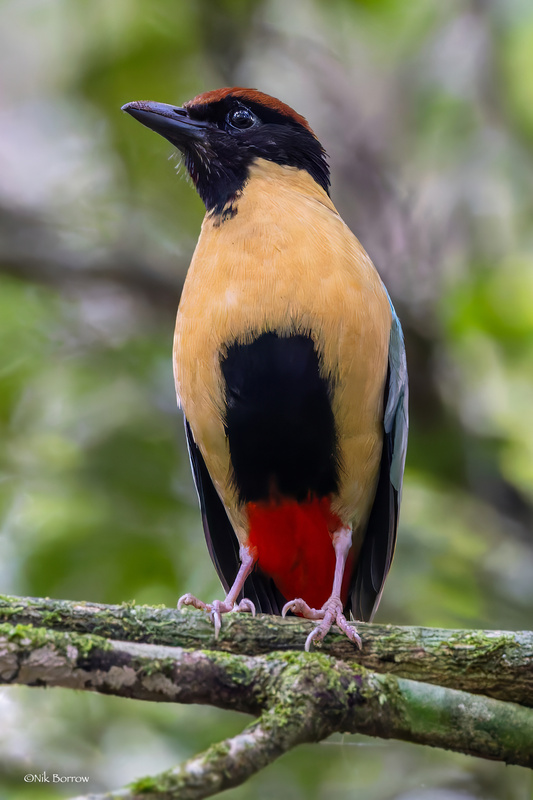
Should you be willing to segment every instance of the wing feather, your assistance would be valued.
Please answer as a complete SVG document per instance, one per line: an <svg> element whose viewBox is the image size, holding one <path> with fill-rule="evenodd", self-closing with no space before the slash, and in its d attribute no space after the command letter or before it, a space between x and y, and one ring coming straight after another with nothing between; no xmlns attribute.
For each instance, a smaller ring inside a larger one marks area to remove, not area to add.
<svg viewBox="0 0 533 800"><path fill-rule="evenodd" d="M237 574L240 564L238 541L224 506L212 481L199 448L194 440L189 423L185 417L185 427L188 451L201 510L204 532L208 550L218 575L227 593ZM253 602L258 612L280 615L285 600L270 578L256 568L246 581L240 599L245 596Z"/></svg>
<svg viewBox="0 0 533 800"><path fill-rule="evenodd" d="M384 431L382 455L376 493L359 558L356 566L349 603L354 617L359 620L371 621L378 607L386 578L392 562L396 540L408 435L408 382L405 349L402 328L391 302L392 320L389 344L388 375L385 388L384 409Z"/></svg>

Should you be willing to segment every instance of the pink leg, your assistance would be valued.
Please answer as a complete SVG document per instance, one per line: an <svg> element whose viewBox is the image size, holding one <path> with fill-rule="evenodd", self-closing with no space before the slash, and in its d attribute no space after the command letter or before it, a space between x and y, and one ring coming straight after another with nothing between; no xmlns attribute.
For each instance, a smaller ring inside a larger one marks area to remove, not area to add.
<svg viewBox="0 0 533 800"><path fill-rule="evenodd" d="M343 612L343 606L341 598L341 590L346 562L352 543L352 528L344 527L334 533L332 539L336 557L334 577L331 595L321 609L312 609L303 599L298 598L286 603L282 610L282 617L290 610L306 618L321 621L308 636L305 645L305 650L309 652L312 641L321 642L335 622L343 633L361 649L362 643L355 626L349 625Z"/></svg>
<svg viewBox="0 0 533 800"><path fill-rule="evenodd" d="M191 605L196 608L204 610L209 613L215 629L215 638L218 638L221 626L221 615L233 611L238 612L249 611L255 617L256 610L252 601L245 598L236 606L236 600L244 585L246 579L254 567L255 560L246 546L241 545L239 551L241 565L233 584L224 601L216 600L209 604L205 603L189 593L185 594L179 598L177 606L179 611L186 605Z"/></svg>

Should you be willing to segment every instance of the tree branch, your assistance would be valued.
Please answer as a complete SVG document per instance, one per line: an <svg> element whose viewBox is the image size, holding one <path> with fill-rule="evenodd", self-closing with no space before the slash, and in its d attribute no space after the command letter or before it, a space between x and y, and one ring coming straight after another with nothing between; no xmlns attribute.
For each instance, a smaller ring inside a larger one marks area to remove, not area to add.
<svg viewBox="0 0 533 800"><path fill-rule="evenodd" d="M472 692L533 707L533 632L474 631L399 627L360 623L358 627L364 647L360 652L343 636L331 630L320 651L347 662L355 662L378 672ZM181 613L173 609L124 604L119 606L78 603L70 601L0 596L0 621L83 634L95 633L107 639L136 642L255 655L276 651L301 650L313 623L299 618L283 619L266 615L254 619L244 613L225 616L219 639L215 640L213 627L204 613L191 610Z"/></svg>
<svg viewBox="0 0 533 800"><path fill-rule="evenodd" d="M188 651L182 648L105 640L101 637L53 631L27 626L0 625L0 678L2 682L92 690L146 700L205 703L256 715L260 719L236 737L216 745L182 765L158 776L141 779L125 790L102 797L153 800L164 798L202 798L237 785L299 743L320 741L336 731L359 733L435 746L533 768L533 710L517 705L405 679L374 673L359 665L346 663L318 653L279 653L257 656L239 656L232 653Z"/></svg>
<svg viewBox="0 0 533 800"><path fill-rule="evenodd" d="M533 767L533 709L379 673L317 653L277 653L259 656L239 656L232 653L188 651L182 648L105 640L98 636L56 632L30 626L0 625L0 681L8 683L81 689L145 700L201 703L258 715L260 720L237 737L214 746L181 767L135 783L128 794L112 794L105 796L135 798L141 795L146 800L164 797L201 798L238 784L297 744L319 741L338 731L365 734L435 746L520 766Z"/></svg>
<svg viewBox="0 0 533 800"><path fill-rule="evenodd" d="M225 619L221 640L213 643L213 630L201 612L180 614L173 610L131 606L97 606L71 602L4 597L0 599L0 617L10 621L0 624L0 683L36 686L59 686L154 701L206 704L251 714L258 719L237 736L217 744L175 769L137 781L128 788L91 798L101 800L196 800L237 785L299 743L320 741L336 731L358 733L440 747L509 764L533 767L533 708L399 676L374 672L355 662L355 657L383 669L426 670L433 681L438 674L451 681L454 663L464 665L456 671L457 683L470 681L468 665L473 665L477 693L497 685L499 691L511 692L509 674L521 681L525 701L531 702L530 679L533 633L463 632L362 626L363 653L349 645L345 651L352 661L319 653L300 652L310 623L266 617L255 619L236 614ZM193 643L202 650L145 642L158 640ZM347 647L342 638L328 634L330 652ZM496 663L506 676L503 681L489 676ZM437 665L442 659L448 666L439 672ZM278 651L265 653L267 643ZM242 650L257 650L256 654L242 654Z"/></svg>

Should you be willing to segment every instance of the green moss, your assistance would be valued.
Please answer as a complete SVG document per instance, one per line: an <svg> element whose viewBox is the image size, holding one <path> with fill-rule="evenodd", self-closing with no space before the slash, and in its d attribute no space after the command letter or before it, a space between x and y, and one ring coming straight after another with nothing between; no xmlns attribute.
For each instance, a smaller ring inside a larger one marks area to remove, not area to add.
<svg viewBox="0 0 533 800"><path fill-rule="evenodd" d="M143 666L142 672L144 676L150 676L156 674L161 674L172 679L175 667L175 660L170 657L165 659L156 659Z"/></svg>
<svg viewBox="0 0 533 800"><path fill-rule="evenodd" d="M453 633L448 640L441 642L436 649L437 653L455 654L459 658L463 651L476 651L479 656L488 657L486 656L495 655L511 647L515 647L519 648L519 644L515 642L512 636L498 635L499 636L489 635L481 631L461 632Z"/></svg>
<svg viewBox="0 0 533 800"><path fill-rule="evenodd" d="M43 612L42 617L42 622L43 626L53 626L59 623L63 620L63 615L59 609L57 609L47 612Z"/></svg>
<svg viewBox="0 0 533 800"><path fill-rule="evenodd" d="M91 635L85 635L53 631L43 628L20 624L13 626L3 622L0 626L0 636L4 636L10 641L27 644L29 649L33 650L48 646L54 647L57 651L66 656L68 647L75 647L78 652L78 656L87 657L94 648L101 650L112 650L112 645L105 639Z"/></svg>
<svg viewBox="0 0 533 800"><path fill-rule="evenodd" d="M204 752L203 756L204 756L203 760L207 763L226 758L230 751L230 745L226 742L219 742L211 746Z"/></svg>
<svg viewBox="0 0 533 800"><path fill-rule="evenodd" d="M296 706L292 703L290 698L287 697L274 705L262 716L262 727L268 731L283 729L295 725L296 711Z"/></svg>
<svg viewBox="0 0 533 800"><path fill-rule="evenodd" d="M171 792L175 794L181 787L187 784L188 780L188 776L180 771L169 770L157 776L147 776L139 779L127 787L134 795L151 794L162 797ZM212 745L204 753L199 756L207 767L212 763L214 769L218 772L223 770L224 762L230 752L230 744L223 742Z"/></svg>
<svg viewBox="0 0 533 800"><path fill-rule="evenodd" d="M112 645L108 641L100 637L95 637L91 635L77 635L73 637L69 634L69 644L77 648L79 655L86 657L90 654L93 649L104 650L112 650Z"/></svg>
<svg viewBox="0 0 533 800"><path fill-rule="evenodd" d="M163 776L162 775L155 777L147 776L137 780L137 781L128 785L128 787L134 795L139 794L158 793L162 793L167 790L168 787L161 783Z"/></svg>
<svg viewBox="0 0 533 800"><path fill-rule="evenodd" d="M7 619L18 614L22 613L25 609L21 606L9 606L5 607L0 607L0 618ZM6 603L10 600L6 599Z"/></svg>
<svg viewBox="0 0 533 800"><path fill-rule="evenodd" d="M18 624L13 626L7 623L0 624L0 635L4 636L10 641L14 641L21 642L26 640L32 643L32 646L43 646L48 643L50 638L49 633L45 628L35 628L30 625L26 625Z"/></svg>

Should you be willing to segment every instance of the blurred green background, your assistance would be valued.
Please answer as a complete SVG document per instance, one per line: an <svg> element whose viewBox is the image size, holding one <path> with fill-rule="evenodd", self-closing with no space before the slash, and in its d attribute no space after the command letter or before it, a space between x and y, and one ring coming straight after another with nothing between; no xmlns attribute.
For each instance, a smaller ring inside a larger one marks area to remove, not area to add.
<svg viewBox="0 0 533 800"><path fill-rule="evenodd" d="M411 385L411 435L397 554L377 620L400 624L532 629L533 587L533 5L527 0L218 0L46 0L2 0L0 10L0 588L4 592L117 603L128 600L173 605L185 590L207 599L222 595L205 547L174 394L170 356L175 310L204 209L188 182L178 178L171 146L120 112L121 104L138 98L179 104L201 91L226 85L253 86L283 99L307 117L331 156L334 201L377 265L391 293L405 329ZM164 706L60 690L0 689L0 798L50 800L79 793L80 788L23 783L25 772L88 776L93 793L163 769L244 727L246 718L208 708ZM319 746L300 748L227 797L296 800L469 800L532 800L533 780L529 771L405 744L339 735Z"/></svg>

